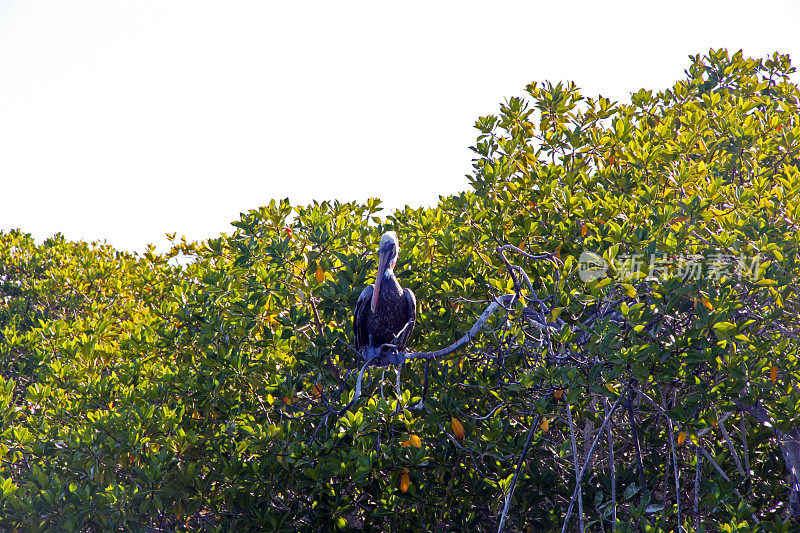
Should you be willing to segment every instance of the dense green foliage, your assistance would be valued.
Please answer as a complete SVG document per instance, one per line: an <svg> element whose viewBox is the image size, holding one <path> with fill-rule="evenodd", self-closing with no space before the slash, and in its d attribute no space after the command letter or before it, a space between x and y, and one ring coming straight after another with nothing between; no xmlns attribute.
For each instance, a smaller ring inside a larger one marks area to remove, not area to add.
<svg viewBox="0 0 800 533"><path fill-rule="evenodd" d="M798 218L800 182L800 94L787 56L756 60L720 51L693 58L686 78L664 92L638 91L629 105L582 97L572 84L531 84L526 97L507 100L496 116L480 117L470 191L442 199L433 209L402 209L382 218L378 203L317 203L303 208L278 201L242 215L231 234L200 244L179 242L169 254L136 256L55 237L39 245L19 230L0 234L0 518L0 527L24 530L316 530L325 528L399 530L497 530L518 462L522 464L505 521L509 530L560 530L581 468L596 437L600 437L582 478L580 503L587 526L598 530L617 516L619 530L707 529L725 531L786 530L793 503L789 477L792 450L781 441L800 428L798 345ZM495 296L517 294L515 304L494 314L468 348L430 362L430 385L423 410L412 408L421 398L425 361L410 358L402 367L400 395L394 389L394 369L369 368L360 399L338 416L355 394L359 360L352 347L350 320L357 296L374 275L376 244L389 228L400 234L399 281L416 292L419 318L410 345L417 353L444 347L466 332ZM601 278L583 282L579 256L591 250L611 265ZM180 253L193 259L182 268L170 260ZM686 275L685 262L699 265L699 275ZM566 527L579 528L577 505Z"/></svg>

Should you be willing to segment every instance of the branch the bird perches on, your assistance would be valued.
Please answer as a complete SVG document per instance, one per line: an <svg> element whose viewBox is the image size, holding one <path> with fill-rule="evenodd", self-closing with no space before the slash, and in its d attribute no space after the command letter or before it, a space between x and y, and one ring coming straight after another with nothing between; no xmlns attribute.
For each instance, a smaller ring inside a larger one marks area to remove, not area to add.
<svg viewBox="0 0 800 533"><path fill-rule="evenodd" d="M419 359L430 360L448 355L469 344L477 335L493 313L502 306L504 307L510 304L516 296L515 294L506 294L498 297L492 302L487 307L467 333L447 347L432 352L420 352L398 351L393 344L385 344L378 348L365 347L366 366L376 366L380 367L392 365L398 366L411 359Z"/></svg>
<svg viewBox="0 0 800 533"><path fill-rule="evenodd" d="M427 389L427 361L448 355L469 344L477 335L493 313L501 307L509 306L517 294L506 294L496 298L487 307L467 333L450 345L442 349L430 352L416 352L398 351L393 344L385 344L378 348L365 347L363 352L365 360L357 376L355 393L353 399L337 413L341 415L351 408L360 398L362 390L362 380L367 367L384 367L393 365L398 367L398 381L399 379L399 368L409 359L422 359L426 361L426 369L424 381L424 389ZM421 409L425 395L415 407ZM402 330L398 335L402 335Z"/></svg>
<svg viewBox="0 0 800 533"><path fill-rule="evenodd" d="M531 294L536 302L546 308L542 301L535 298L535 292L525 270L517 265L512 265L505 256L504 252L511 251L532 260L547 260L557 265L561 262L554 253L531 254L513 245L503 245L496 248L496 252L503 261L514 284L514 293L502 295L494 298L468 331L460 338L445 348L428 352L410 352L397 349L399 339L407 339L406 330L414 327L414 317L396 334L394 343L386 343L379 347L363 346L361 352L364 362L358 374L356 389L353 399L339 412L344 414L360 397L363 374L368 367L386 367L392 365L398 367L397 387L399 393L400 369L407 360L420 359L425 360L422 398L414 408L423 408L428 386L429 361L451 354L471 343L494 313L501 308L506 309L518 300L524 298L517 276L518 273L523 277ZM551 327L545 319L538 326L544 329ZM560 327L564 324L562 320L557 320ZM558 281L558 269L555 274Z"/></svg>

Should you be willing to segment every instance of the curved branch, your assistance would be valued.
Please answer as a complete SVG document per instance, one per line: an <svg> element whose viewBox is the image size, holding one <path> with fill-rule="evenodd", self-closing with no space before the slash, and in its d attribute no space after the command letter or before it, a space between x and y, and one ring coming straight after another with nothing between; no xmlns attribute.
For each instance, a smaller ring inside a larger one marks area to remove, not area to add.
<svg viewBox="0 0 800 533"><path fill-rule="evenodd" d="M512 294L506 294L498 297L487 307L467 333L449 346L433 352L406 352L398 351L393 344L387 344L375 349L377 353L372 354L371 366L402 365L406 360L415 359L429 360L448 355L469 344L477 335L493 313L501 306L505 307L513 303L519 296L519 292ZM503 253L507 249L533 260L548 260L557 266L561 263L556 254L551 253L533 254L528 253L513 245L504 245L497 248L497 252L509 268L516 290L519 291L519 285L513 270L518 270L524 275L529 288L533 292L532 286L524 270L520 267L509 264ZM558 279L558 270L556 274Z"/></svg>
<svg viewBox="0 0 800 533"><path fill-rule="evenodd" d="M544 252L540 254L531 254L515 246L508 244L505 245L501 246L496 250L500 251L511 250L523 256L533 260L542 260L544 259L552 261L557 266L560 261L555 253Z"/></svg>
<svg viewBox="0 0 800 533"><path fill-rule="evenodd" d="M403 360L416 359L421 359L430 360L450 354L469 344L477 335L493 313L501 306L509 305L516 296L515 294L507 294L498 297L489 305L466 334L446 348L431 352L406 353L398 352L397 355L403 357Z"/></svg>

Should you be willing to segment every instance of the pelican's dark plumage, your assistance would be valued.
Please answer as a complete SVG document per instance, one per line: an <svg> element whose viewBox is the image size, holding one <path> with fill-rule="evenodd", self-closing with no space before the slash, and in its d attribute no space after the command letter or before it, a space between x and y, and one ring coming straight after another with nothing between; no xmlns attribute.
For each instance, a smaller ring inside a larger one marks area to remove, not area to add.
<svg viewBox="0 0 800 533"><path fill-rule="evenodd" d="M416 316L416 300L413 292L409 288L403 289L394 275L394 268L398 259L399 245L396 233L389 230L380 239L378 268L375 283L366 287L358 298L353 319L353 327L355 335L355 346L357 350L367 347L378 348L384 344L394 344L399 351L403 351L413 330Z"/></svg>

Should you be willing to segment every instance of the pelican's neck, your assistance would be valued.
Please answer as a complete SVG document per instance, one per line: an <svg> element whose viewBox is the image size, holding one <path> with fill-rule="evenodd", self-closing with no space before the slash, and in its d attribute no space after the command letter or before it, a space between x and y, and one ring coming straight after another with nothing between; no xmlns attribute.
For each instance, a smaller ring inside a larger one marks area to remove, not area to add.
<svg viewBox="0 0 800 533"><path fill-rule="evenodd" d="M394 292L402 295L402 290L394 274L394 268L396 264L398 256L396 242L394 247L383 243L379 250L379 259L371 305L371 310L375 312L381 294L388 295Z"/></svg>
<svg viewBox="0 0 800 533"><path fill-rule="evenodd" d="M393 268L390 266L389 268L385 269L382 276L382 281L380 285L380 291L385 294L389 293L393 293L402 294L402 288L400 284L395 275Z"/></svg>
<svg viewBox="0 0 800 533"><path fill-rule="evenodd" d="M394 269L396 265L398 257L396 253L389 259L383 272L383 277L389 280L397 280L394 273Z"/></svg>

